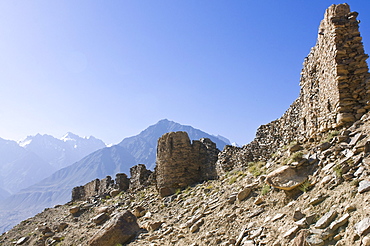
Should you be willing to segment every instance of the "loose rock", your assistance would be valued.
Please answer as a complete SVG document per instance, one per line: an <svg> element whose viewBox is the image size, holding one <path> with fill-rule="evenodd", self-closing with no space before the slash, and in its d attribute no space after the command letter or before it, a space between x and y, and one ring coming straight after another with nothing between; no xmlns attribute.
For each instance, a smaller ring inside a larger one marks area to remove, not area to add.
<svg viewBox="0 0 370 246"><path fill-rule="evenodd" d="M299 176L296 171L295 168L293 168L289 166L282 166L274 171L267 175L266 180L267 184L274 187L274 188L278 188L284 190L291 190L297 187L303 183L307 178L308 177Z"/></svg>
<svg viewBox="0 0 370 246"><path fill-rule="evenodd" d="M368 218L365 218L359 222L355 225L355 229L356 233L360 236L365 235L369 233L370 233L370 217L366 217Z"/></svg>
<svg viewBox="0 0 370 246"><path fill-rule="evenodd" d="M122 212L115 215L111 220L106 223L104 227L93 236L89 241L89 246L105 246L125 243L132 238L138 233L140 229L137 223L136 218L133 214L126 210Z"/></svg>
<svg viewBox="0 0 370 246"><path fill-rule="evenodd" d="M366 192L370 190L370 181L366 180L364 180L359 183L358 191L359 193L363 193Z"/></svg>
<svg viewBox="0 0 370 246"><path fill-rule="evenodd" d="M327 227L334 219L337 215L337 212L335 211L330 211L327 213L316 222L315 227L321 229Z"/></svg>

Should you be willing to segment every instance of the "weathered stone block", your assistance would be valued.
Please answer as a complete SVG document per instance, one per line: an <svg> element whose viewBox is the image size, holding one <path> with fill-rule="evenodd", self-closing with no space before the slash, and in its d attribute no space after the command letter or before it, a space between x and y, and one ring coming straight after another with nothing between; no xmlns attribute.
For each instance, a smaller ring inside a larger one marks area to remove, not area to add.
<svg viewBox="0 0 370 246"><path fill-rule="evenodd" d="M140 189L151 184L152 183L152 179L151 181L150 178L153 172L149 170L147 170L145 165L143 164L138 164L138 165L131 167L130 170L131 177L130 180L130 190L132 191Z"/></svg>
<svg viewBox="0 0 370 246"><path fill-rule="evenodd" d="M296 171L296 169L289 166L283 166L268 174L266 177L266 183L276 188L284 190L291 190L297 187L303 183L307 178L306 176L300 176Z"/></svg>
<svg viewBox="0 0 370 246"><path fill-rule="evenodd" d="M135 216L128 211L124 211L117 214L103 226L101 230L100 230L89 240L88 245L91 246L113 246L117 244L123 244L127 242L134 237L138 233L140 229Z"/></svg>

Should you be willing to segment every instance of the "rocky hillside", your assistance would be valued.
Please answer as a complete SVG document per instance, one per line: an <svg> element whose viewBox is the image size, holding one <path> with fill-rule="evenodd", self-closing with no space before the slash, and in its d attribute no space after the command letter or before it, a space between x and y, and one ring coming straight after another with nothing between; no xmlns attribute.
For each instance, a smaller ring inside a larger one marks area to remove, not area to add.
<svg viewBox="0 0 370 246"><path fill-rule="evenodd" d="M203 137L210 138L222 149L229 141L225 142L213 136L195 128L164 119L144 130L138 135L126 138L117 145L100 149L93 152L74 163L53 173L32 185L11 196L0 202L0 233L4 232L23 220L41 211L45 208L54 206L56 204L64 204L70 200L72 188L86 183L97 178L101 179L109 175L114 176L117 172L129 173L132 166L139 163L146 164L148 168L153 169L155 164L156 146L158 138L167 132L176 131L186 131L191 139L195 139ZM25 150L14 143L17 147L24 151L34 151L50 161L54 155L54 157L64 153L64 157L73 156L68 154L68 146L75 151L74 153L80 153L84 150L88 149L101 141L92 137L86 138L81 138L73 134L69 133L59 140L47 135L37 135L34 137L29 137L21 143L28 150ZM10 175L0 181L9 181L14 186L22 184L19 180L22 175L17 174L18 168ZM41 169L36 164L26 166L30 169L36 171L37 174L44 174L45 171L50 171L50 168ZM46 147L53 150L44 152ZM40 176L33 174L34 178ZM0 189L0 198L2 194ZM29 161L33 160L29 157ZM4 192L4 196L8 195Z"/></svg>
<svg viewBox="0 0 370 246"><path fill-rule="evenodd" d="M5 231L9 229L20 221L34 215L42 210L46 207L50 207L56 204L63 204L70 200L71 196L71 191L73 187L90 181L98 177L100 178L120 172L127 167L134 164L133 158L121 146L113 146L104 148L93 153L84 158L80 161L69 167L61 169L42 181L9 197L0 203L0 230Z"/></svg>
<svg viewBox="0 0 370 246"><path fill-rule="evenodd" d="M318 30L318 42L305 60L302 72L300 96L281 118L259 128L255 140L241 148L228 146L214 160L214 145L209 138L191 142L187 135L181 132L165 134L158 141L157 166L154 173L139 165L131 169L131 179L120 173L114 181L109 177L102 180L94 180L85 185L73 189L73 200L65 205L58 205L22 222L0 237L0 245L92 245L96 246L141 245L221 245L250 246L257 245L280 246L290 245L297 246L349 245L370 246L370 105L370 79L359 31L356 12L351 12L347 3L328 7Z"/></svg>
<svg viewBox="0 0 370 246"><path fill-rule="evenodd" d="M340 132L332 132L316 143L294 144L281 149L278 156L273 157L274 165L257 162L251 163L246 167L222 174L219 179L206 181L178 191L174 194L163 198L159 196L155 186L148 186L136 192L124 192L103 196L92 196L88 200L71 202L65 205L48 209L32 218L24 221L0 237L1 245L11 245L16 242L20 245L23 240L26 245L91 245L92 238L101 231L107 231L112 219L128 210L136 216L139 227L133 234L132 241L127 245L276 245L370 245L370 205L370 161L368 137L370 133L370 112L351 127ZM312 170L301 181L298 174L280 172L276 174L277 167L301 168ZM274 184L268 184L265 180L274 180Z"/></svg>

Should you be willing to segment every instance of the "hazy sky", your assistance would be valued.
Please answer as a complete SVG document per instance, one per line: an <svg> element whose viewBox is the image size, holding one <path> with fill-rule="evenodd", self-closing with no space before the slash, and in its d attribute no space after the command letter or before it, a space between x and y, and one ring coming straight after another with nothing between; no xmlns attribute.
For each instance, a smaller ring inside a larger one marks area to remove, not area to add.
<svg viewBox="0 0 370 246"><path fill-rule="evenodd" d="M17 140L37 133L48 134L59 137L70 131L81 136L94 136L108 143L117 143L125 137L134 135L163 118L194 127L215 135L220 134L239 144L245 144L252 140L258 126L279 118L299 94L299 79L303 61L316 41L318 26L328 5L342 2L322 0L283 0L251 1L185 0L181 1L139 0L38 1L4 0L0 2L0 137ZM370 0L349 1L352 11L359 11L360 28L366 52L370 53Z"/></svg>

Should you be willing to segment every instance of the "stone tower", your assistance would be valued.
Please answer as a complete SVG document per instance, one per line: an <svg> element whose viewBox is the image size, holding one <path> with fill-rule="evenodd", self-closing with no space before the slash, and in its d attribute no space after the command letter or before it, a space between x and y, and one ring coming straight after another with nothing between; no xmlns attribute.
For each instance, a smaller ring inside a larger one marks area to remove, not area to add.
<svg viewBox="0 0 370 246"><path fill-rule="evenodd" d="M358 27L357 12L351 12L348 4L331 5L326 11L324 18L320 23L316 45L312 48L310 53L305 59L302 70L300 83L301 89L300 99L301 106L302 132L306 132L306 136L310 136L316 132L321 132L329 129L338 127L344 124L353 122L369 110L369 96L368 67L366 61L368 57L364 52L362 41Z"/></svg>
<svg viewBox="0 0 370 246"><path fill-rule="evenodd" d="M204 180L213 179L217 177L215 168L215 164L219 150L216 147L215 143L208 139L203 139L191 142L186 132L171 132L165 134L158 140L157 151L157 160L156 173L157 187L161 196L165 196L173 194L176 189L182 188L192 184L195 184Z"/></svg>
<svg viewBox="0 0 370 246"><path fill-rule="evenodd" d="M243 166L252 161L266 161L278 149L294 141L303 142L316 139L330 130L339 130L343 127L350 125L370 110L370 78L366 61L368 55L364 51L358 25L357 12L351 12L348 4L332 5L327 9L318 29L318 35L316 44L304 60L300 83L301 88L299 97L292 104L282 117L265 125L260 126L257 130L256 137L253 141L242 148L228 147L221 154L216 166L218 170L224 171Z"/></svg>

